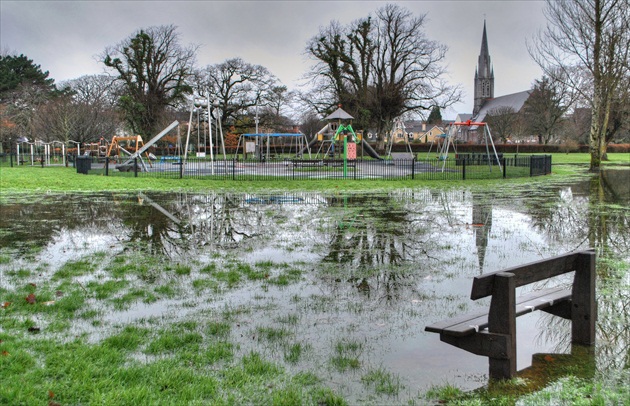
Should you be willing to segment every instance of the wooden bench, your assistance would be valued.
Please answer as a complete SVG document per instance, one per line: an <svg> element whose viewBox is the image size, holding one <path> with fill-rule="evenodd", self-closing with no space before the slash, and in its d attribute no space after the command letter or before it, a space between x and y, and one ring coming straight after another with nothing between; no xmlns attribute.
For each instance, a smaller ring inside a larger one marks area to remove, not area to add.
<svg viewBox="0 0 630 406"><path fill-rule="evenodd" d="M323 161L325 166L334 167L343 167L344 165L344 160L342 159L337 159L331 160L333 159L329 160L325 160ZM356 168L357 161L353 159L347 159L345 162L346 166L349 167Z"/></svg>
<svg viewBox="0 0 630 406"><path fill-rule="evenodd" d="M303 160L299 159L301 160L292 160L293 166L294 168L303 167L316 167L323 166L323 160L319 159L309 160Z"/></svg>
<svg viewBox="0 0 630 406"><path fill-rule="evenodd" d="M488 311L475 312L436 323L426 327L425 331L439 333L442 341L475 354L489 357L489 374L491 379L510 379L516 375L516 317L538 310L541 310L572 321L572 343L591 345L595 342L595 325L597 314L595 295L595 252L590 250L567 254L501 271L481 275L474 278L471 294L471 300L492 296ZM515 288L574 271L575 272L571 288L557 287L534 291L516 298Z"/></svg>

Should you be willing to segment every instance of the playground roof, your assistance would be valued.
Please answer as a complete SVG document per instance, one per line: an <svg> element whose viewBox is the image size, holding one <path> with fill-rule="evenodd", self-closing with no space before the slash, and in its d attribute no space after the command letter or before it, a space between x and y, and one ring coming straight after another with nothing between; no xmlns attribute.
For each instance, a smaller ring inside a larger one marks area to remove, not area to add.
<svg viewBox="0 0 630 406"><path fill-rule="evenodd" d="M325 120L342 119L353 119L353 117L342 109L340 107L324 119L327 119Z"/></svg>
<svg viewBox="0 0 630 406"><path fill-rule="evenodd" d="M304 136L304 134L300 133L245 133L247 134L242 134L243 137L297 137Z"/></svg>

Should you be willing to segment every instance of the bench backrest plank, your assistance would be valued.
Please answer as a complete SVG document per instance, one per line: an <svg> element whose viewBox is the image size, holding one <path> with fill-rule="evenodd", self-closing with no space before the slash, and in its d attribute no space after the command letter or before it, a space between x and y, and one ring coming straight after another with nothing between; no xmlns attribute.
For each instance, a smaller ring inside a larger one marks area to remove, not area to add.
<svg viewBox="0 0 630 406"><path fill-rule="evenodd" d="M594 255L593 250L584 250L586 251L575 252L511 268L474 277L471 293L471 299L475 300L492 295L494 291L494 286L495 276L500 273L510 273L514 275L515 283L516 288L522 286L574 271L581 262L577 258Z"/></svg>

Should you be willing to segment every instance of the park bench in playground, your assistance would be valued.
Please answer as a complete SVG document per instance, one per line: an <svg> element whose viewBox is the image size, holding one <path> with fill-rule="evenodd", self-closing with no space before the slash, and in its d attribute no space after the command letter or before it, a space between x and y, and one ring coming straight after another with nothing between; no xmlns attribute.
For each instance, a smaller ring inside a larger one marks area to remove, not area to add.
<svg viewBox="0 0 630 406"><path fill-rule="evenodd" d="M327 160L317 159L312 159L310 160L292 160L293 168L316 167L322 167L326 166L331 167L344 167L344 160L333 160L325 159ZM346 160L346 166L356 168L357 160Z"/></svg>
<svg viewBox="0 0 630 406"><path fill-rule="evenodd" d="M316 167L323 166L323 160L321 159L312 159L306 160L300 159L298 160L292 160L293 166L294 168L311 167Z"/></svg>
<svg viewBox="0 0 630 406"><path fill-rule="evenodd" d="M478 355L489 357L489 375L491 379L510 379L516 375L516 317L535 311L540 310L571 320L572 343L590 345L595 342L595 326L597 315L595 296L595 252L588 250L563 255L496 272L476 276L472 283L471 300L492 296L488 311L476 312L442 321L426 327L425 331L439 333L442 341ZM539 290L517 297L515 292L516 288L574 271L573 281L570 288L558 287Z"/></svg>

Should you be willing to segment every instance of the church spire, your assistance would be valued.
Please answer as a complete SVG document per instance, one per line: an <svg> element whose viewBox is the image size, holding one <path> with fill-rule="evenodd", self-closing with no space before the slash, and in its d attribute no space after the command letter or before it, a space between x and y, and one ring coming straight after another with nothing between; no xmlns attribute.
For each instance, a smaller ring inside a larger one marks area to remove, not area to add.
<svg viewBox="0 0 630 406"><path fill-rule="evenodd" d="M475 74L474 101L473 117L477 114L486 100L494 97L494 74L488 47L486 24L485 18L484 22L482 38L480 54L479 53L477 68Z"/></svg>

